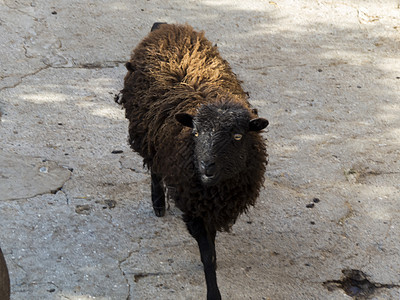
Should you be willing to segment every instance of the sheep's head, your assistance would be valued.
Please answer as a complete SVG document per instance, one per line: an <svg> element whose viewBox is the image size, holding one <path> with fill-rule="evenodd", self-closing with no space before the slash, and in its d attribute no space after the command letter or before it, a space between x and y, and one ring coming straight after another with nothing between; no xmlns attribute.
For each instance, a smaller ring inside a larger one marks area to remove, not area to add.
<svg viewBox="0 0 400 300"><path fill-rule="evenodd" d="M206 185L214 185L221 181L228 179L232 177L246 169L248 159L252 156L255 140L255 133L263 129L268 125L268 120L261 118L251 118L250 112L239 105L226 104L219 105L212 104L202 106L195 115L180 113L175 115L178 122L185 126L192 128L192 135L195 142L195 163L202 182Z"/></svg>

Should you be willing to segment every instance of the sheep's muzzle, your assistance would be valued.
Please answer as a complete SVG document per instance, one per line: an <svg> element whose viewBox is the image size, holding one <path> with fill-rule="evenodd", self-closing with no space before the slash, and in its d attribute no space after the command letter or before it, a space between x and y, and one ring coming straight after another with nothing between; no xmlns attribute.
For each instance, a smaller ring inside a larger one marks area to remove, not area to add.
<svg viewBox="0 0 400 300"><path fill-rule="evenodd" d="M199 169L201 177L201 181L206 185L215 185L218 181L218 176L217 167L214 161L200 161L199 165Z"/></svg>

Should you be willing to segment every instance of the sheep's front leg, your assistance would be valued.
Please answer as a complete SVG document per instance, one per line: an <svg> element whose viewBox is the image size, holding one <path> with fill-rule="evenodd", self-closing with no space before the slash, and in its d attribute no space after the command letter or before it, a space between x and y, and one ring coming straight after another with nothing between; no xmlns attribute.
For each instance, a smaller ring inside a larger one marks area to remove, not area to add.
<svg viewBox="0 0 400 300"><path fill-rule="evenodd" d="M165 198L164 191L162 183L162 179L156 174L152 172L151 173L151 192L153 208L155 213L157 217L161 217L165 215Z"/></svg>
<svg viewBox="0 0 400 300"><path fill-rule="evenodd" d="M203 264L207 288L207 300L221 300L221 295L217 285L216 272L216 262L215 241L216 231L212 229L208 229L201 218L192 218L185 215L184 220L190 233L196 240L198 244L200 252L201 258Z"/></svg>
<svg viewBox="0 0 400 300"><path fill-rule="evenodd" d="M10 299L10 283L8 271L5 259L4 258L1 248L0 249L0 298L3 299Z"/></svg>

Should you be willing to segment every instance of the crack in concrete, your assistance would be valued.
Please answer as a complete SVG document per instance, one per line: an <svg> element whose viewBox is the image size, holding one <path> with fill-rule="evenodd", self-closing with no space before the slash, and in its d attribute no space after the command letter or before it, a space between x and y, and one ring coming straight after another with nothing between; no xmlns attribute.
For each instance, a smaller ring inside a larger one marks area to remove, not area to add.
<svg viewBox="0 0 400 300"><path fill-rule="evenodd" d="M9 86L5 86L1 88L0 87L0 92L7 89L12 89L17 87L22 83L25 78L36 75L42 71L50 68L57 69L109 69L117 67L121 64L125 63L127 61L109 61L105 62L101 62L85 63L77 65L71 66L57 66L47 65L32 72L25 74L21 76L13 76L11 75L2 77L2 81L3 80L7 78L18 78L18 81L14 84ZM30 59L35 57L31 56L33 57L26 57Z"/></svg>
<svg viewBox="0 0 400 300"><path fill-rule="evenodd" d="M2 156L0 163L5 173L1 175L6 179L0 183L0 187L7 186L6 192L1 195L0 199L9 201L24 200L31 199L39 196L51 194L56 194L60 191L67 195L63 190L66 183L71 180L72 174L71 168L66 167L61 165L55 161L33 157L14 155L8 155L1 152ZM25 172L24 176L28 176L31 182L28 184L23 185L24 189L21 189L21 177L19 172ZM40 188L36 188L35 186L40 186Z"/></svg>
<svg viewBox="0 0 400 300"><path fill-rule="evenodd" d="M69 198L67 194L64 190L64 187L66 183L70 180L71 180L72 174L72 170L71 172L70 168L66 168L70 173L68 178L61 186L51 190L50 189L50 194L58 194L56 193L60 191L65 195L67 202L67 206L69 203ZM42 195L49 194L49 193L44 193L42 194L37 195L34 197Z"/></svg>
<svg viewBox="0 0 400 300"><path fill-rule="evenodd" d="M30 196L26 198L17 198L7 199L7 201L12 201L27 200L32 199L36 197L46 195L53 194L57 194L57 192L61 191L65 196L66 194L63 190L63 186L60 186L62 187L57 188L53 190L48 191L50 192L39 193L32 196ZM66 196L67 200L67 205L68 203L68 199ZM64 185L66 183L62 184Z"/></svg>
<svg viewBox="0 0 400 300"><path fill-rule="evenodd" d="M351 204L346 200L345 203L347 210L346 214L337 221L337 224L343 226L346 220L351 218L355 215L354 210Z"/></svg>
<svg viewBox="0 0 400 300"><path fill-rule="evenodd" d="M61 191L64 195L66 199L66 204L68 207L70 203L70 199L68 193L65 191L64 186L70 179L66 181L60 189L59 191Z"/></svg>
<svg viewBox="0 0 400 300"><path fill-rule="evenodd" d="M25 57L29 59L34 58L35 58L34 56L30 56L28 53L28 49L24 43L22 46L23 50L24 48L24 53Z"/></svg>
<svg viewBox="0 0 400 300"><path fill-rule="evenodd" d="M0 76L1 80L8 78L14 78L18 81L11 85L5 86L0 88L0 92L4 90L9 89L15 88L21 84L25 78L36 75L40 72L49 68L56 68L87 69L94 69L113 68L118 66L118 65L126 62L126 60L121 60L101 62L94 62L82 63L75 65L67 65L71 63L67 58L62 56L66 61L65 65L57 66L50 63L46 63L46 59L50 60L51 58L56 59L57 55L53 53L48 57L44 58L44 61L40 61L45 65L32 72L26 74L20 75L14 75ZM17 7L14 7L5 1L4 3L10 10L14 10L33 19L34 22L39 22L46 28L48 28L47 23L45 19L36 17L24 11ZM25 36L25 40L22 46L24 53L25 58L29 59L42 58L40 56L29 54L29 50L26 42L29 38ZM58 45L57 49L62 49L62 41L59 39L57 39L59 45Z"/></svg>
<svg viewBox="0 0 400 300"><path fill-rule="evenodd" d="M62 191L63 187L61 187L54 190L48 191L50 192L39 193L32 196L30 196L26 198L20 197L22 198L12 198L6 200L8 201L14 201L27 200L32 199L36 197L42 196L44 195L55 194L59 191Z"/></svg>
<svg viewBox="0 0 400 300"><path fill-rule="evenodd" d="M122 268L122 264L128 260L135 251L131 251L133 250L129 251L127 256L123 259L118 261L118 267L121 272L122 275L125 280L126 283L128 288L128 294L126 298L126 300L130 300L131 298L131 286L125 272Z"/></svg>
<svg viewBox="0 0 400 300"><path fill-rule="evenodd" d="M5 86L0 88L0 92L4 90L9 89L15 88L21 84L24 78L35 75L44 70L50 68L60 68L83 69L96 69L113 68L117 66L126 62L126 60L121 60L101 62L93 62L73 64L73 58L68 59L61 55L60 56L67 62L63 65L59 66L49 63L46 63L46 60L56 59L58 55L54 53L50 53L50 56L44 58L44 61L41 61L45 66L27 74L22 75L18 75L0 76L1 80L8 78L16 78L17 82L11 85ZM39 23L39 27L48 29L48 25L45 18L41 18L33 15L23 10L16 5L12 1L12 5L9 1L4 1L5 6L9 9L17 12L23 15L30 17L34 22ZM24 56L28 59L41 58L40 55L29 54L29 50L26 44L27 40L29 40L29 37L25 37L25 40L22 46L24 52ZM57 39L57 49L62 49L62 43L61 39ZM32 3L31 6L35 6Z"/></svg>
<svg viewBox="0 0 400 300"><path fill-rule="evenodd" d="M170 275L174 275L177 273L171 272L150 272L148 273L141 272L137 273L132 273L134 276L134 282L136 283L142 278L144 278L150 276Z"/></svg>
<svg viewBox="0 0 400 300"><path fill-rule="evenodd" d="M9 89L15 88L21 84L25 78L36 75L42 71L47 69L51 67L47 65L43 67L30 73L26 74L23 75L18 78L18 82L10 86L7 86L0 88L0 92L4 90ZM19 77L17 76L9 76L6 78L15 77Z"/></svg>
<svg viewBox="0 0 400 300"><path fill-rule="evenodd" d="M126 257L120 260L118 260L118 268L120 271L126 283L128 291L126 298L126 300L131 300L131 285L127 276L125 275L129 274L125 272L122 268L122 264L126 262L129 258L130 259L133 253L137 252L138 251L130 250L126 256ZM112 213L110 212L111 213L106 213L109 217L108 219L104 219L106 220L110 223L112 227L116 228L121 229L114 224L113 219ZM126 232L125 230L122 231Z"/></svg>
<svg viewBox="0 0 400 300"><path fill-rule="evenodd" d="M3 2L5 6L11 10L14 10L22 14L23 15L25 15L32 18L35 22L41 20L41 19L36 17L32 15L27 12L24 11L17 7L14 7L9 4L7 0Z"/></svg>
<svg viewBox="0 0 400 300"><path fill-rule="evenodd" d="M114 68L121 64L126 63L126 61L108 61L104 62L100 62L82 63L77 65L71 66L65 67L67 66L53 67L54 68L76 69L101 69Z"/></svg>

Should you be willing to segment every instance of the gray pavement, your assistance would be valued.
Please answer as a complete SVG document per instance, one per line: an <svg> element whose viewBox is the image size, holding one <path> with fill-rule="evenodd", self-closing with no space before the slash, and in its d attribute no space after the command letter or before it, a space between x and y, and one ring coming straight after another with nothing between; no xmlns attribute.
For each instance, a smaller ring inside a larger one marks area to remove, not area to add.
<svg viewBox="0 0 400 300"><path fill-rule="evenodd" d="M0 242L10 272L12 299L205 299L205 285L197 245L187 232L172 202L165 218L156 218L151 209L149 173L142 169L141 159L127 146L127 122L120 107L113 102L114 95L120 90L130 52L149 31L153 22L189 23L217 44L250 95L251 102L270 123L266 136L270 160L264 188L256 206L240 218L231 233L217 235L218 279L223 299L400 299L400 3L396 1L291 1L287 0L213 1L200 0L78 1L2 0L0 4Z"/></svg>

